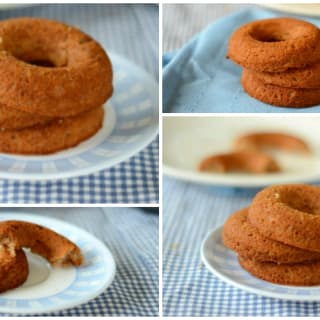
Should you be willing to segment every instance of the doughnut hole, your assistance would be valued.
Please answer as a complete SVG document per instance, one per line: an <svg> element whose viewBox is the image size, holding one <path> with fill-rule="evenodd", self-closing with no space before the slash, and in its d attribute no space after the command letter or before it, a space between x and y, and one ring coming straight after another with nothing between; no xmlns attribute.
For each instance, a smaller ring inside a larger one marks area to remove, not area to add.
<svg viewBox="0 0 320 320"><path fill-rule="evenodd" d="M44 33L31 33L28 31L17 28L13 30L0 39L0 43L1 49L6 51L17 59L26 63L36 66L50 68L67 67L68 61L67 52L62 43L56 42L55 39L51 39Z"/></svg>
<svg viewBox="0 0 320 320"><path fill-rule="evenodd" d="M311 194L303 193L301 189L297 189L293 190L289 190L280 194L279 201L289 207L302 212L314 215L320 215L320 199Z"/></svg>
<svg viewBox="0 0 320 320"><path fill-rule="evenodd" d="M257 25L252 29L250 33L251 37L258 41L263 42L277 42L286 41L305 36L305 30L299 26L292 26L286 25L286 26L282 23L278 21L271 21L273 22L263 23L261 25Z"/></svg>

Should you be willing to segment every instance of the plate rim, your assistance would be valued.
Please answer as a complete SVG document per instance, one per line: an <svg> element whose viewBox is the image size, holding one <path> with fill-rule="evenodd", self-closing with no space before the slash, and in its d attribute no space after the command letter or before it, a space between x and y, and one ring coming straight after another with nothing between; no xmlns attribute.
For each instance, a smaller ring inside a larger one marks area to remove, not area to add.
<svg viewBox="0 0 320 320"><path fill-rule="evenodd" d="M108 164L104 161L98 164L85 168L77 168L67 172L41 173L26 173L2 172L0 170L0 178L19 181L55 181L64 179L81 177L100 172L102 170L108 169L129 159L143 150L155 140L159 131L159 107L158 112L157 122L158 126L151 127L151 134L137 144L136 147L123 155L116 156L108 160ZM111 61L114 59L130 65L134 69L144 76L148 81L151 87L155 87L155 95L159 97L158 87L157 83L150 73L149 73L132 61L125 58L118 54L111 51L107 51Z"/></svg>
<svg viewBox="0 0 320 320"><path fill-rule="evenodd" d="M320 11L318 12L312 12L312 10L300 10L297 8L292 8L288 7L288 5L303 4L301 3L259 3L258 5L264 8L277 11L279 12L293 14L298 15L302 15L310 17L316 17L314 18L320 17ZM317 3L306 3L309 4L319 4Z"/></svg>
<svg viewBox="0 0 320 320"><path fill-rule="evenodd" d="M318 298L312 298L312 296L299 296L291 294L273 293L264 291L263 289L255 288L239 283L229 278L221 273L214 267L210 264L206 257L205 252L205 248L209 241L211 237L217 234L222 234L223 225L213 229L207 233L207 234L204 238L201 243L200 252L201 261L205 266L207 270L223 281L229 285L231 285L236 288L240 289L248 293L254 294L265 297L284 300L288 301L311 302L320 302L320 293ZM285 287L290 287L289 285ZM308 288L307 286L303 288Z"/></svg>
<svg viewBox="0 0 320 320"><path fill-rule="evenodd" d="M94 235L90 233L86 230L73 224L64 221L59 219L41 215L31 214L25 211L13 212L8 211L6 212L0 212L0 220L2 215L13 215L13 219L28 221L28 217L38 219L38 218L54 222L64 224L67 228L71 227L73 229L80 229L83 233L92 237L102 246L109 256L110 258L112 271L109 279L104 286L90 295L77 300L77 302L70 303L62 308L49 307L45 306L41 307L37 307L37 309L33 311L28 309L21 308L13 311L11 307L4 307L0 306L0 312L4 313L15 314L36 314L45 313L58 312L70 309L75 307L79 307L84 304L94 299L99 296L106 291L108 287L112 284L115 278L117 268L115 260L109 248L99 239ZM27 219L24 218L27 217Z"/></svg>
<svg viewBox="0 0 320 320"><path fill-rule="evenodd" d="M190 170L182 169L168 165L163 162L163 174L170 177L189 182L196 183L209 186L218 187L230 187L251 188L264 187L273 184L284 184L304 182L305 183L313 183L317 182L320 178L320 171L315 174L302 174L294 176L282 177L275 178L272 182L264 183L261 181L250 181L250 179L245 180L241 181L226 181L223 176L219 176L213 173L211 174L202 174L195 171ZM261 176L261 179L265 178L265 176ZM232 177L231 173L228 177Z"/></svg>

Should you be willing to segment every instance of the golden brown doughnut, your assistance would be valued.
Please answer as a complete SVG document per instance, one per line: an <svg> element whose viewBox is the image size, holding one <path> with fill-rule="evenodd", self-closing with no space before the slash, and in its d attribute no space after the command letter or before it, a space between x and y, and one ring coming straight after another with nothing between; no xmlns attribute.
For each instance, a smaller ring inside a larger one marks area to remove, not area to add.
<svg viewBox="0 0 320 320"><path fill-rule="evenodd" d="M254 151L239 151L211 156L202 160L199 165L198 170L204 172L216 172L220 173L233 172L238 171L258 174L261 173L276 172L280 171L280 167L272 157L263 153Z"/></svg>
<svg viewBox="0 0 320 320"><path fill-rule="evenodd" d="M5 221L0 223L0 244L3 243L9 244L14 250L15 253L23 248L30 248L32 252L42 256L54 265L65 266L69 265L80 266L83 262L83 257L80 249L72 242L63 236L45 227L32 223L21 221Z"/></svg>
<svg viewBox="0 0 320 320"><path fill-rule="evenodd" d="M281 133L273 132L259 132L255 133L245 134L240 136L235 140L234 144L235 150L260 150L266 148L276 148L289 151L294 152L310 153L311 151L309 147L306 142L299 138L295 136Z"/></svg>
<svg viewBox="0 0 320 320"><path fill-rule="evenodd" d="M230 249L238 253L241 257L262 262L274 262L280 264L297 263L320 260L320 253L305 250L290 246L280 242L267 238L259 232L257 228L248 221L248 208L246 208L233 213L224 224L222 237L225 245Z"/></svg>
<svg viewBox="0 0 320 320"><path fill-rule="evenodd" d="M290 69L285 72L258 72L252 71L254 77L260 80L264 83L282 87L292 88L296 88L315 89L320 88L320 62L302 69Z"/></svg>
<svg viewBox="0 0 320 320"><path fill-rule="evenodd" d="M40 18L15 18L13 19L0 21L0 105L48 117L64 117L73 116L97 107L103 105L112 94L112 68L109 58L101 46L89 36L75 28L59 22Z"/></svg>
<svg viewBox="0 0 320 320"><path fill-rule="evenodd" d="M253 260L247 259L243 257L239 257L238 260L241 266L246 270L253 275L266 281L278 284L287 285L305 286L320 285L320 275L319 271L320 265L320 261L311 262L307 263L289 264L279 264L271 262L260 262Z"/></svg>
<svg viewBox="0 0 320 320"><path fill-rule="evenodd" d="M93 135L102 127L104 112L102 108L100 107L73 117L55 120L47 124L34 126L32 127L19 130L4 130L0 131L0 152L22 154L47 154L55 152L75 146L84 140L87 139Z"/></svg>
<svg viewBox="0 0 320 320"><path fill-rule="evenodd" d="M281 185L268 187L258 193L253 200L249 210L248 220L258 229L260 233L269 238L299 248L316 252L320 252L320 187L301 184Z"/></svg>
<svg viewBox="0 0 320 320"><path fill-rule="evenodd" d="M250 22L240 27L231 35L228 50L228 57L238 64L249 69L264 72L280 72L285 71L291 68L302 68L311 65L320 60L319 56L320 50L320 31L317 26L302 20L291 18L271 18Z"/></svg>
<svg viewBox="0 0 320 320"><path fill-rule="evenodd" d="M276 86L271 84L267 84L263 83L260 79L256 78L254 74L251 70L245 69L244 68L241 79L241 83L245 92L252 97L265 103L272 105L285 107L292 108L298 108L309 107L314 106L320 104L320 88L314 89L288 88Z"/></svg>

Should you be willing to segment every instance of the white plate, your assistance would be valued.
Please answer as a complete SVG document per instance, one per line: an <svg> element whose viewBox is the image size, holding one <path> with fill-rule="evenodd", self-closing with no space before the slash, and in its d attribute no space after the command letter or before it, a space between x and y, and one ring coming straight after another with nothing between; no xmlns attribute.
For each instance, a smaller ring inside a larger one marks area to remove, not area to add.
<svg viewBox="0 0 320 320"><path fill-rule="evenodd" d="M32 156L12 155L0 153L0 178L6 178L20 180L41 180L58 179L90 174L113 166L129 158L143 149L154 140L158 132L158 86L151 76L130 62L112 53L110 57L112 61L114 72L114 94L105 106L106 114L103 127L96 135L75 147L55 154L42 156Z"/></svg>
<svg viewBox="0 0 320 320"><path fill-rule="evenodd" d="M273 184L301 182L310 182L320 178L320 128L320 119L315 116L311 117L236 117L220 117L165 117L163 121L163 171L167 175L188 181L210 185L242 187L260 187ZM300 155L283 152L272 152L284 171L279 173L254 175L250 174L234 173L223 174L215 173L202 173L196 170L199 162L208 155L230 151L234 139L241 134L261 131L278 131L295 135L305 140L312 147L313 155Z"/></svg>
<svg viewBox="0 0 320 320"><path fill-rule="evenodd" d="M201 248L201 258L208 270L225 282L243 290L262 296L287 300L302 301L320 301L320 286L304 287L277 285L264 281L252 276L239 265L236 254L224 246L222 242L222 227L210 233L203 242Z"/></svg>
<svg viewBox="0 0 320 320"><path fill-rule="evenodd" d="M271 4L259 4L262 6L275 10L282 12L295 14L311 16L320 16L320 4L315 4L317 3L311 4L279 4L273 3Z"/></svg>
<svg viewBox="0 0 320 320"><path fill-rule="evenodd" d="M20 287L0 294L0 312L32 314L37 313L46 313L70 308L84 303L96 297L107 289L114 279L116 268L115 262L110 251L102 242L87 232L77 227L58 220L38 215L7 213L0 213L0 221L7 220L22 220L36 223L50 228L62 234L78 245L81 249L85 258L85 264L78 268L72 267L64 268L52 267L43 259L37 255L27 253L30 271L27 282Z"/></svg>

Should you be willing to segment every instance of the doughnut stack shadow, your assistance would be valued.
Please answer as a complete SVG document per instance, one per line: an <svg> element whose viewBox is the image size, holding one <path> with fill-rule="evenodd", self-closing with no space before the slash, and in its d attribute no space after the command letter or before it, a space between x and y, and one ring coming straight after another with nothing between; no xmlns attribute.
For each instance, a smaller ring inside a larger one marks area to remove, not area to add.
<svg viewBox="0 0 320 320"><path fill-rule="evenodd" d="M16 18L0 21L0 152L24 154L48 154L75 146L84 140L94 135L103 125L104 113L102 106L111 96L113 91L112 80L112 68L110 60L102 47L89 36L74 27L55 21L39 18Z"/></svg>
<svg viewBox="0 0 320 320"><path fill-rule="evenodd" d="M300 20L292 18L273 18L251 22L242 26L232 34L229 43L227 57L244 68L241 79L241 83L245 91L252 97L265 103L277 106L296 108L308 107L320 104L320 29L316 26L310 23Z"/></svg>
<svg viewBox="0 0 320 320"><path fill-rule="evenodd" d="M238 254L238 260L241 266L254 276L270 282L285 285L310 286L320 284L320 236L319 232L320 224L320 187L298 184L294 185L282 185L268 187L257 194L250 207L236 212L228 218L223 228L223 241L226 246Z"/></svg>

